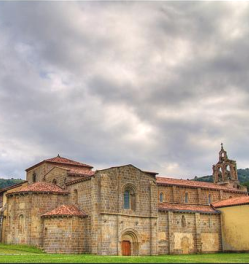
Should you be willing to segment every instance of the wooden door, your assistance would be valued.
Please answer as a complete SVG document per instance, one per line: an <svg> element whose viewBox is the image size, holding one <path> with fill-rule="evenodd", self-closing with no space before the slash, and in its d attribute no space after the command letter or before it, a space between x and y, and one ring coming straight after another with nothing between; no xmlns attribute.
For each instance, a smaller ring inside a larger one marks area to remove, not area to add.
<svg viewBox="0 0 249 264"><path fill-rule="evenodd" d="M129 241L124 241L126 240L122 241L122 255L125 256L130 256L131 254L131 242Z"/></svg>

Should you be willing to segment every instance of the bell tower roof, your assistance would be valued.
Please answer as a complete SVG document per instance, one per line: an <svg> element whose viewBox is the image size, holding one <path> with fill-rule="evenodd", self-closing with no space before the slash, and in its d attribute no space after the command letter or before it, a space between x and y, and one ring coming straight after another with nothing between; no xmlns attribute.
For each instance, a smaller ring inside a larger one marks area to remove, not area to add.
<svg viewBox="0 0 249 264"><path fill-rule="evenodd" d="M221 162L221 163L228 160L227 152L224 150L223 143L221 143L221 149L219 153L219 162Z"/></svg>

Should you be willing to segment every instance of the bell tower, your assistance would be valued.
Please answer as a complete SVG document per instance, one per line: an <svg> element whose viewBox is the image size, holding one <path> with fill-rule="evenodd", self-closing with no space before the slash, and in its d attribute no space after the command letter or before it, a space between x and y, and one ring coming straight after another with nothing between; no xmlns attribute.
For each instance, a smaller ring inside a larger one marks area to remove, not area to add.
<svg viewBox="0 0 249 264"><path fill-rule="evenodd" d="M213 181L218 184L233 188L240 188L240 184L238 178L236 161L228 159L227 153L224 149L223 147L223 143L221 143L221 149L219 153L219 160L217 164L213 166Z"/></svg>

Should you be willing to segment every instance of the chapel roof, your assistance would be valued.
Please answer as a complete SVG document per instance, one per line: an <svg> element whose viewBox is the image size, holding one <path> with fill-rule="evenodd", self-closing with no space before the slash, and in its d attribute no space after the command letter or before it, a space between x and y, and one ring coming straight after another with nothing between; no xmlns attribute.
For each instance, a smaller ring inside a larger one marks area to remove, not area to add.
<svg viewBox="0 0 249 264"><path fill-rule="evenodd" d="M79 168L75 167L77 168L67 168L68 172L68 175L71 176L93 176L95 173L95 171L89 170L87 170L83 168Z"/></svg>
<svg viewBox="0 0 249 264"><path fill-rule="evenodd" d="M174 185L188 187L197 188L210 189L219 190L223 190L233 192L246 193L246 191L240 190L235 188L231 188L217 184L213 183L196 181L190 180L177 179L165 177L156 177L158 186L159 185Z"/></svg>
<svg viewBox="0 0 249 264"><path fill-rule="evenodd" d="M54 184L45 182L37 182L32 184L31 184L27 186L21 187L20 189L8 192L8 194L23 193L35 192L36 193L50 193L63 194L67 194L69 193L58 186Z"/></svg>
<svg viewBox="0 0 249 264"><path fill-rule="evenodd" d="M62 166L64 167L58 166L56 166L52 168L43 176L45 177L47 175L53 170L57 168L64 170L66 170L68 174L68 176L75 177L73 176L78 177L93 176L95 173L96 172L88 169L90 168L73 167L74 168L70 167L68 167Z"/></svg>
<svg viewBox="0 0 249 264"><path fill-rule="evenodd" d="M75 184L81 182L86 181L91 179L93 175L89 175L91 176L79 177L73 177L73 179L68 181L65 183L66 185L67 186Z"/></svg>
<svg viewBox="0 0 249 264"><path fill-rule="evenodd" d="M59 216L71 216L86 217L87 215L84 211L80 210L74 205L61 205L53 210L46 213L42 215L42 217Z"/></svg>
<svg viewBox="0 0 249 264"><path fill-rule="evenodd" d="M213 203L212 204L213 207L216 208L227 207L231 206L242 205L249 204L249 196L244 196L240 197L236 197L220 201Z"/></svg>
<svg viewBox="0 0 249 264"><path fill-rule="evenodd" d="M158 210L161 211L168 211L185 212L193 212L208 213L217 214L221 212L217 211L210 206L201 205L183 204L164 203L160 203L158 206Z"/></svg>
<svg viewBox="0 0 249 264"><path fill-rule="evenodd" d="M46 159L26 169L26 171L30 171L29 170L34 168L46 162L49 163L57 164L68 165L74 166L83 167L93 168L93 166L83 163L79 162L69 159L62 157L58 154L59 155L53 158L47 159Z"/></svg>

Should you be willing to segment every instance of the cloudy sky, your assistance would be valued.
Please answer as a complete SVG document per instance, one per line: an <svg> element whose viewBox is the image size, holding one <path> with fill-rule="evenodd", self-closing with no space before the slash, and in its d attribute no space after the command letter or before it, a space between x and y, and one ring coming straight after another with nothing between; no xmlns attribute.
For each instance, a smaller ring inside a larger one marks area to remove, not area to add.
<svg viewBox="0 0 249 264"><path fill-rule="evenodd" d="M221 141L231 158L237 160L238 168L249 168L249 2L114 2L47 2L0 2L0 177L9 178L24 178L26 168L44 159L59 155L89 164L98 169L130 163L142 169L156 171L161 175L183 178L212 174L212 165L217 162Z"/></svg>

